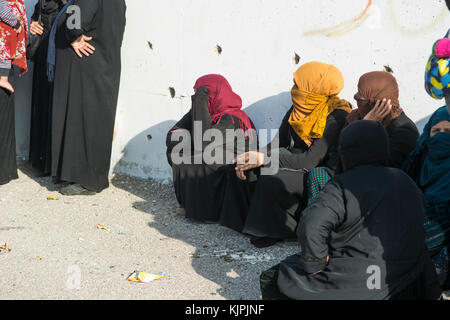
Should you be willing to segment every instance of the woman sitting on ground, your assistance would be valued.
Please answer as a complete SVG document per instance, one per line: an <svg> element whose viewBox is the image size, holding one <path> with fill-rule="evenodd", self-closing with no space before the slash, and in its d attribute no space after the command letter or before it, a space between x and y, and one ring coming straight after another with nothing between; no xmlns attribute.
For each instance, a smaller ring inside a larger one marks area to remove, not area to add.
<svg viewBox="0 0 450 320"><path fill-rule="evenodd" d="M419 133L416 126L412 120L408 118L400 106L399 99L399 88L395 77L390 73L383 71L375 71L364 74L359 80L358 91L354 97L357 102L358 108L351 113L347 118L348 124L361 119L381 122L386 129L389 138L390 154L388 161L388 166L400 169L402 165L416 146Z"/></svg>
<svg viewBox="0 0 450 320"><path fill-rule="evenodd" d="M390 155L387 164L389 167L400 168L412 151L416 146L419 133L416 126L412 120L408 118L400 106L399 99L399 90L397 82L393 75L384 71L375 71L364 74L360 77L358 85L358 91L353 98L357 101L358 108L353 111L347 118L347 124L360 120L368 120L381 122L386 129L389 137ZM322 168L316 168L311 173L307 182L308 186L308 205L314 199L332 177L329 171ZM342 167L340 162L336 169L336 173L342 172Z"/></svg>
<svg viewBox="0 0 450 320"><path fill-rule="evenodd" d="M272 297L283 299L313 300L426 299L438 299L442 292L437 280L436 274L426 249L424 228L425 202L423 194L413 181L400 169L386 167L389 157L389 144L387 132L380 123L362 120L354 122L343 130L340 139L339 148L344 172L335 176L302 215L297 232L302 254L291 256L274 269L278 275L272 277L272 281L277 283L270 292L266 292L267 285L263 286L263 298Z"/></svg>
<svg viewBox="0 0 450 320"><path fill-rule="evenodd" d="M257 137L255 128L252 122L245 112L241 110L242 102L240 96L233 92L231 86L223 76L210 74L197 79L194 87L195 93L192 97L192 108L169 132L166 139L168 161L173 171L173 180L177 199L187 217L200 222L214 223L219 221L226 177L226 166L231 165L237 154L248 150L252 145L257 146ZM230 132L234 135L231 140L227 141L227 136ZM209 136L208 140L213 140L213 148L209 141L203 141ZM188 144L183 149L183 142ZM211 139L211 135L218 135ZM180 145L179 139L183 139Z"/></svg>
<svg viewBox="0 0 450 320"><path fill-rule="evenodd" d="M334 169L338 163L337 146L339 134L345 123L345 119L351 110L351 104L337 96L344 87L344 79L342 74L335 66L318 62L311 62L303 65L294 74L294 85L291 91L293 106L286 114L281 124L278 135L279 146L273 142L267 147L272 156L271 160L261 152L246 153L238 157L236 170L229 172L224 202L221 217L221 224L225 226L252 236L252 243L258 247L270 246L283 239L295 238L295 231L300 214L306 203L305 182L308 172L318 166ZM278 173L262 174L262 168L273 167L276 160L280 160ZM274 156L278 149L279 157ZM251 158L258 159L252 162Z"/></svg>

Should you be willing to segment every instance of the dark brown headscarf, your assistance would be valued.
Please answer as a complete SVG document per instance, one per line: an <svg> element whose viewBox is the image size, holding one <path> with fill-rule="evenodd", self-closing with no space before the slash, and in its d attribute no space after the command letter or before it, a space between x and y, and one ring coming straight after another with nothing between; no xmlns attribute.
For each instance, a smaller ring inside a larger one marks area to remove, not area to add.
<svg viewBox="0 0 450 320"><path fill-rule="evenodd" d="M350 113L347 117L347 124L364 118L373 108L378 100L383 100L384 98L387 100L391 100L392 109L390 114L381 122L385 127L394 119L398 117L403 111L400 106L399 101L399 90L397 82L394 76L390 73L383 71L375 71L364 74L359 80L358 87L358 91L353 98L357 101L358 108Z"/></svg>

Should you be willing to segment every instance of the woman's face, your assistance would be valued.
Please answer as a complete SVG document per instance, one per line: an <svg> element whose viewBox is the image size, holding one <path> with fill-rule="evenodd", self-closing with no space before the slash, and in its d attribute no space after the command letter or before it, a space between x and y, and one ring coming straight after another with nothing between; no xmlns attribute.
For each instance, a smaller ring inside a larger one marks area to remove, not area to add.
<svg viewBox="0 0 450 320"><path fill-rule="evenodd" d="M438 123L432 127L430 133L430 137L432 137L438 133L442 133L440 132L446 133L450 133L450 121L445 120Z"/></svg>

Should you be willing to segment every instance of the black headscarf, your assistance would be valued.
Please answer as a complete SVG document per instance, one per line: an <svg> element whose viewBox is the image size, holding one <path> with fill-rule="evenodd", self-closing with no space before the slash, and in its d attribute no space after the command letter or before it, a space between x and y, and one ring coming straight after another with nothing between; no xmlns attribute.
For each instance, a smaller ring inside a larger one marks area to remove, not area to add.
<svg viewBox="0 0 450 320"><path fill-rule="evenodd" d="M339 150L343 168L346 171L361 165L386 165L389 158L389 140L387 132L381 123L373 121L363 120L359 120L348 125L341 133L339 141Z"/></svg>

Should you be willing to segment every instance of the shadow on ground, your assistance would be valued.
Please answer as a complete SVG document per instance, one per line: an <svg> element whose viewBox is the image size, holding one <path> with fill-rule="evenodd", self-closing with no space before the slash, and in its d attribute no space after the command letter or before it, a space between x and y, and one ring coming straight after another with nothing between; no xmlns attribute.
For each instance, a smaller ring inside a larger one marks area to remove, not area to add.
<svg viewBox="0 0 450 320"><path fill-rule="evenodd" d="M149 179L136 179L117 173L111 182L115 187L135 195L143 200L133 204L134 208L153 216L154 220L148 226L156 229L165 236L161 241L172 239L181 240L195 248L192 258L192 266L199 275L216 283L222 287L214 295L220 295L225 298L234 300L245 299L256 299L260 298L259 281L259 276L261 272L280 262L281 260L297 251L296 246L291 243L285 243L265 249L256 249L250 243L248 237L221 226L208 224L199 224L176 213L178 206L172 183L168 180L162 182ZM176 121L165 121L141 132L130 141L122 151L122 158L116 167L114 172L133 172L140 176L159 176L160 172L153 172L149 167L135 164L137 158L139 162L152 163L151 159L161 161L162 156L166 162L166 152L156 155L150 150L165 150L165 138L168 131ZM263 99L251 105L245 109L254 122L258 129L278 129L285 112L291 107L290 92L284 92L277 95ZM160 144L151 148L142 149L145 142ZM171 168L167 166L166 178L171 172Z"/></svg>

